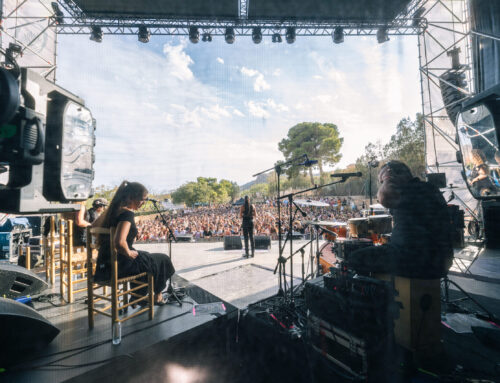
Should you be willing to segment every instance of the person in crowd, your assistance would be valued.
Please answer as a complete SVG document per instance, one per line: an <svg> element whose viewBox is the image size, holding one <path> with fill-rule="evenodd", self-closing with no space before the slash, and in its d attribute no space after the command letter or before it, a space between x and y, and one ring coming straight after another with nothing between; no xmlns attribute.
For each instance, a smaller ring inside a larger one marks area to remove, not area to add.
<svg viewBox="0 0 500 383"><path fill-rule="evenodd" d="M80 208L78 211L70 213L66 213L63 215L65 218L73 220L73 246L86 246L86 228L92 224L88 220L88 214L87 210L85 206L85 202L79 202Z"/></svg>
<svg viewBox="0 0 500 383"><path fill-rule="evenodd" d="M473 187L478 194L482 196L487 196L491 194L496 189L493 183L490 178L490 170L488 165L487 165L483 151L479 149L472 149L471 156L474 167L472 170L470 177L470 181Z"/></svg>
<svg viewBox="0 0 500 383"><path fill-rule="evenodd" d="M109 244L109 236L102 236L99 240L99 248L96 273L96 280L109 280L111 267L110 262L110 246L115 246L118 253L118 269L119 277L147 272L153 274L154 282L155 304L160 305L164 304L162 293L166 286L168 279L174 274L175 270L170 258L165 254L157 253L150 253L143 251L138 251L133 248L134 241L138 233L134 217L134 211L140 208L146 200L148 193L147 189L141 183L124 181L117 190L107 210L93 223L93 227L116 227L113 244ZM138 294L147 295L147 288L138 290Z"/></svg>
<svg viewBox="0 0 500 383"><path fill-rule="evenodd" d="M381 168L378 178L381 185L378 192L378 198L383 206L390 209L393 217L393 229L390 242L385 245L369 247L355 251L349 257L347 262L349 267L361 273L388 273L411 278L435 279L445 276L452 263L453 255L451 224L446 202L439 190L433 185L413 177L409 168L403 163L399 161L390 161Z"/></svg>
<svg viewBox="0 0 500 383"><path fill-rule="evenodd" d="M255 248L254 233L254 219L256 216L256 210L253 204L251 204L248 196L244 196L244 203L240 209L240 218L242 218L242 228L244 236L245 252L244 257L249 257L249 246L248 242L250 241L251 253L251 257L254 257Z"/></svg>
<svg viewBox="0 0 500 383"><path fill-rule="evenodd" d="M99 216L104 210L104 208L108 205L108 201L104 198L98 198L94 200L92 204L92 208L89 209L87 213L88 218L87 219L88 222L93 223Z"/></svg>

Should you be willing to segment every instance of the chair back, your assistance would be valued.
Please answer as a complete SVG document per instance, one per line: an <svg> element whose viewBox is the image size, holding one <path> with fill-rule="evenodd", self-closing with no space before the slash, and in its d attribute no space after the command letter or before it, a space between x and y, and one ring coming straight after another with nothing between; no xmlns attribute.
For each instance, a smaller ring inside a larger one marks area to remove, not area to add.
<svg viewBox="0 0 500 383"><path fill-rule="evenodd" d="M86 245L87 251L87 264L91 265L93 249L99 249L99 236L109 236L110 251L111 273L110 279L112 283L116 282L118 278L117 251L114 245L114 240L115 228L113 227L108 228L98 227L92 227L88 226L87 229L87 241Z"/></svg>

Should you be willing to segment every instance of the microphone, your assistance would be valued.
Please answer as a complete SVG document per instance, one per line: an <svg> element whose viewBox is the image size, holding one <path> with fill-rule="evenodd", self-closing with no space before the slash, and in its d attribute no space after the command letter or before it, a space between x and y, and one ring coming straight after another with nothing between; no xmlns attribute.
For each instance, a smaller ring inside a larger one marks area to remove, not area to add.
<svg viewBox="0 0 500 383"><path fill-rule="evenodd" d="M147 201L155 203L159 203L158 202L156 199L150 198L146 198L146 202Z"/></svg>
<svg viewBox="0 0 500 383"><path fill-rule="evenodd" d="M360 172L353 172L351 173L339 173L331 174L330 177L340 177L344 178L353 177L361 177L362 175L362 173Z"/></svg>
<svg viewBox="0 0 500 383"><path fill-rule="evenodd" d="M305 217L307 216L307 212L306 214L294 201L293 203L297 209L301 212L302 216Z"/></svg>
<svg viewBox="0 0 500 383"><path fill-rule="evenodd" d="M311 167L313 165L318 163L318 160L311 160L307 159L303 162L305 163L299 164L304 166L307 167Z"/></svg>

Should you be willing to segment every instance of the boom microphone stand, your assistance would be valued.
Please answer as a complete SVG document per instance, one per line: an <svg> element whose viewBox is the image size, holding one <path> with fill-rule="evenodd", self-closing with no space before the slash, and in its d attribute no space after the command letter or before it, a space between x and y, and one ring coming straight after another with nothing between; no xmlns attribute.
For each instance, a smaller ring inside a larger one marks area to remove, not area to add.
<svg viewBox="0 0 500 383"><path fill-rule="evenodd" d="M168 232L168 237L167 235L168 243L168 255L172 261L172 241L177 242L177 239L173 233L173 232L166 220L163 214L159 209L157 205L158 201L153 199L149 199L153 204L154 208L161 218L163 225L167 228ZM169 279L167 290L168 297L167 298L167 302L174 298L180 306L182 306L182 302L176 293L175 288L172 287L172 276Z"/></svg>
<svg viewBox="0 0 500 383"><path fill-rule="evenodd" d="M314 163L318 161L309 161L307 154L303 155L295 158L283 163L275 165L274 167L267 169L253 175L251 176L254 177L266 173L272 170L275 170L277 177L277 195L276 202L277 200L278 222L278 242L279 254L278 258L279 276L279 285L278 296L286 296L287 291L286 288L286 284L284 272L284 266L282 266L287 260L283 257L282 242L282 235L280 199L280 177L282 173L285 166L299 165L298 161L302 161L304 165L309 166L308 164Z"/></svg>
<svg viewBox="0 0 500 383"><path fill-rule="evenodd" d="M361 176L361 173L351 174L353 173L347 173L346 175L338 174L330 176L335 177L341 177L341 179L330 183L318 186L318 185L304 190L293 193L288 194L278 197L278 201L281 199L287 198L288 200L290 217L289 218L289 232L287 236L287 240L290 239L290 255L288 258L284 258L284 264L290 258L290 299L290 303L293 308L294 304L293 271L293 236L291 231L293 223L293 204L294 206L293 197L296 195L302 194L306 192L323 188L329 186L345 182L349 176ZM281 256L278 262L281 262ZM317 260L319 264L319 256ZM280 254L282 251L280 248ZM282 266L285 268L285 265Z"/></svg>

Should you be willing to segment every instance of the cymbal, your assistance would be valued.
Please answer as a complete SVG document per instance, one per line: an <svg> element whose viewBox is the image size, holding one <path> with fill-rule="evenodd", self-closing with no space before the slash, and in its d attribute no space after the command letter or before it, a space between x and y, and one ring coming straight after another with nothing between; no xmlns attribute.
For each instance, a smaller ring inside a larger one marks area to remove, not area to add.
<svg viewBox="0 0 500 383"><path fill-rule="evenodd" d="M333 221L318 221L312 220L314 221L305 221L304 223L309 225L324 226L331 226L335 227L340 226L347 226L347 223L343 222Z"/></svg>
<svg viewBox="0 0 500 383"><path fill-rule="evenodd" d="M308 206L323 207L327 207L331 206L327 203L319 201L315 201L308 199L298 199L294 201L297 204L303 206Z"/></svg>

